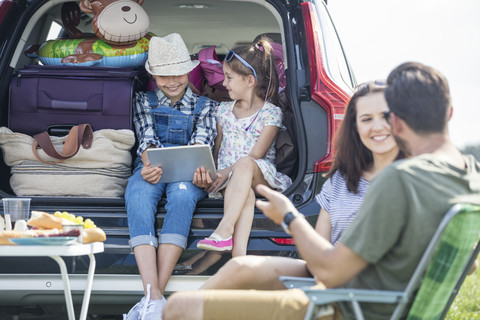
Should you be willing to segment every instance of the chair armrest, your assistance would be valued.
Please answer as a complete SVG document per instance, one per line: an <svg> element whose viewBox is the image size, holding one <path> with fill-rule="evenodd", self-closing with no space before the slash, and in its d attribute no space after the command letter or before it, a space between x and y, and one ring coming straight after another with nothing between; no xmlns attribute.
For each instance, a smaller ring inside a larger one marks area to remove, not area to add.
<svg viewBox="0 0 480 320"><path fill-rule="evenodd" d="M284 276L280 276L279 279L285 286L288 289L298 288L309 287L316 285L316 281L312 278L308 277L300 277Z"/></svg>
<svg viewBox="0 0 480 320"><path fill-rule="evenodd" d="M326 304L334 302L345 301L371 302L380 303L397 303L404 297L404 292L360 289L322 289L302 288L302 289L312 302L316 304Z"/></svg>

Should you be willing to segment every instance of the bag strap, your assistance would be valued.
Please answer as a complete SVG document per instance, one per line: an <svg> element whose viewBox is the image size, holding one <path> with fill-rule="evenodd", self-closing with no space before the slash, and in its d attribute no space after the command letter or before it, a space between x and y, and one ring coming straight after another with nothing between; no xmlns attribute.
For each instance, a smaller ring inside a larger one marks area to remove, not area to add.
<svg viewBox="0 0 480 320"><path fill-rule="evenodd" d="M32 150L36 158L43 163L49 164L53 164L61 162L76 155L81 144L85 150L91 147L93 140L93 130L89 124L81 124L71 128L70 132L69 132L63 145L62 154L59 154L55 148L50 137L46 131L33 136L35 137L32 146ZM53 158L58 159L55 161L46 161L41 158L37 152L37 147L43 149L46 154Z"/></svg>

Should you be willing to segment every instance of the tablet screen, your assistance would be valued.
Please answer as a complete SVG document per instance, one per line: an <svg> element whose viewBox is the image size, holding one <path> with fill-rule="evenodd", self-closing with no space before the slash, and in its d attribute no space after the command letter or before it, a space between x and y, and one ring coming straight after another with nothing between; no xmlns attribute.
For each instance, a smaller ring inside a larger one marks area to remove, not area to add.
<svg viewBox="0 0 480 320"><path fill-rule="evenodd" d="M196 169L202 167L209 173L213 180L216 178L216 172L210 146L206 145L188 145L182 146L156 148L147 149L149 159L152 166L160 166L163 170L162 176L159 182L164 183L187 181L189 182L193 181L193 176Z"/></svg>

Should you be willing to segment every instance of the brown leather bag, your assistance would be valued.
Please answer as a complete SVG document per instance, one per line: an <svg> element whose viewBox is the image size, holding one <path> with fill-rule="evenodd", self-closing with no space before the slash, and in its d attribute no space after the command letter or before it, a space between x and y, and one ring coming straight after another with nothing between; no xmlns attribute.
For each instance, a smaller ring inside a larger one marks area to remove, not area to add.
<svg viewBox="0 0 480 320"><path fill-rule="evenodd" d="M117 130L113 129L102 129L92 132L89 125L79 125L72 128L68 135L62 136L49 136L45 132L34 137L25 134L13 132L8 128L0 127L0 145L6 165L10 166L11 175L10 180L10 185L14 193L19 196L76 196L99 197L118 197L123 195L131 169L132 158L131 149L135 142L135 135L133 131L126 129Z"/></svg>
<svg viewBox="0 0 480 320"><path fill-rule="evenodd" d="M43 163L48 164L53 164L61 162L76 155L81 145L86 149L91 148L93 139L93 130L89 124L80 124L72 127L66 138L61 155L55 148L47 131L34 135L34 141L32 145L32 150L36 158ZM47 161L42 159L36 151L39 146L47 155L58 160L52 161Z"/></svg>

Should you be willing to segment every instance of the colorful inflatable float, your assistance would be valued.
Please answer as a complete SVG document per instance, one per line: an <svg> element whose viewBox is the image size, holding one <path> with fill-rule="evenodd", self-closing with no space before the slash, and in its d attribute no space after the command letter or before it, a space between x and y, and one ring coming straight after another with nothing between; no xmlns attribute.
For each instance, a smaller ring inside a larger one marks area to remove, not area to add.
<svg viewBox="0 0 480 320"><path fill-rule="evenodd" d="M103 40L96 38L88 39L60 39L50 40L41 45L36 56L30 57L36 57L45 65L75 65L90 66L92 65L106 67L135 67L144 65L148 56L149 40L154 34L149 32L137 41L134 45L126 46L118 46L110 45ZM99 60L94 60L70 62L61 61L66 57L73 56L77 54L79 46L84 45L89 46L88 54L95 54L100 55Z"/></svg>
<svg viewBox="0 0 480 320"><path fill-rule="evenodd" d="M154 34L148 32L149 22L149 17L142 7L143 0L81 0L78 4L74 2L67 2L62 5L62 21L69 38L49 40L39 46L32 46L33 50L28 50L25 54L31 58L38 58L43 65L65 65L115 67L136 67L143 66L147 60L149 45L149 41ZM84 35L77 27L80 21L81 11L87 14L93 15L92 25L95 35Z"/></svg>

